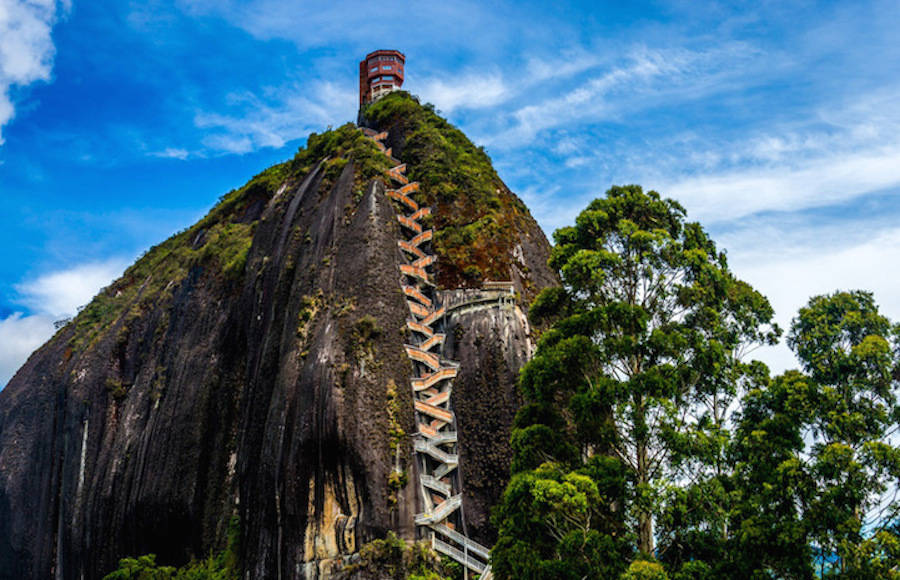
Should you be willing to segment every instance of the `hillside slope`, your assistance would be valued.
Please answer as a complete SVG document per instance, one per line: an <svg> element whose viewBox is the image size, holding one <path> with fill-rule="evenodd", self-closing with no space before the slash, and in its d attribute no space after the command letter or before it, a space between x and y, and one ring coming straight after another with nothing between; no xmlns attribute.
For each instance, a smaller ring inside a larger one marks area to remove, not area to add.
<svg viewBox="0 0 900 580"><path fill-rule="evenodd" d="M228 195L200 222L150 250L33 356L0 394L0 578L100 578L123 556L154 552L160 562L178 565L224 547L230 520L238 521L241 566L253 577L317 577L339 564L339 558L392 529L412 539L417 487L388 480L395 462L412 471L413 410L408 385L410 364L403 351L407 307L398 283L397 219L380 179L389 162L353 125L311 137L294 159L269 169ZM486 211L460 212L453 208L479 208L465 173L448 172L440 184L423 185L422 197L446 190L436 204L435 223L441 283L450 288L510 274L527 297L554 280L545 262L549 246L525 208L504 186L497 188L501 204ZM507 352L510 369L487 391L474 379L460 381L461 398L474 410L496 406L498 419L483 428L505 443L517 400L513 379L530 344L526 325L514 330L515 342L498 338L489 358L469 349L461 362L474 378L492 371L498 351ZM486 509L503 487L507 450L486 463L473 462L465 477L474 481L472 507L465 515L481 538L490 538ZM432 114L403 94L383 102L404 107L381 120L415 127L420 115L433 122ZM452 242L459 231L489 232L497 249L469 255ZM513 229L470 228L469 218L504 220L508 207L515 207ZM412 159L415 148L407 146L411 174L448 152L439 147ZM477 414L459 408L460 425ZM466 436L475 444L481 417ZM461 457L474 450L461 439Z"/></svg>

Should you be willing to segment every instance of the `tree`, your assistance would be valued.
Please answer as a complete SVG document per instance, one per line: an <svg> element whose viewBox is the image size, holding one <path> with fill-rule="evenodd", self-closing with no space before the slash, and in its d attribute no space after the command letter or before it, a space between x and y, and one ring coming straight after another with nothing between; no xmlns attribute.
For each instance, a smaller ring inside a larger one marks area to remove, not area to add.
<svg viewBox="0 0 900 580"><path fill-rule="evenodd" d="M542 291L529 312L535 324L553 325L542 334L535 357L523 369L520 382L526 404L517 416L513 434L514 472L527 473L548 460L576 472L599 456L613 460L627 483L619 497L607 496L605 532L620 540L627 536L621 524L630 523L639 552L655 554L654 518L663 511L664 491L677 481L696 486L727 475L726 457L728 412L750 368L742 359L752 345L775 342L780 331L771 323L772 311L766 299L731 274L727 261L699 224L687 222L685 210L677 203L634 185L610 188L605 197L592 202L577 218L574 226L557 230L550 264L559 272L564 286ZM720 517L718 533L727 533ZM510 515L505 495L503 513Z"/></svg>
<svg viewBox="0 0 900 580"><path fill-rule="evenodd" d="M616 578L623 569L626 560L622 542L607 532L616 522L608 508L612 496L620 495L622 480L616 463L599 457L576 473L556 463L545 463L537 469L517 474L511 479L495 517L500 522L499 539L492 556L493 569L499 578L546 579Z"/></svg>
<svg viewBox="0 0 900 580"><path fill-rule="evenodd" d="M732 481L736 496L730 518L732 533L727 559L712 564L725 573L713 577L811 579L813 575L813 559L809 543L809 526L804 517L802 506L807 505L815 493L815 483L804 457L804 431L810 419L810 401L815 389L805 375L794 370L772 379L762 375L743 398L730 451L733 468Z"/></svg>
<svg viewBox="0 0 900 580"><path fill-rule="evenodd" d="M806 403L809 407L807 429L809 467L816 488L805 508L805 517L809 524L812 538L820 551L820 574L864 578L876 554L896 554L890 528L897 520L898 505L884 496L886 491L896 494L900 480L900 449L891 441L900 420L900 407L895 393L899 369L897 364L898 328L879 312L871 292L851 291L813 297L792 322L788 343L795 351L811 383ZM881 566L886 559L877 556Z"/></svg>

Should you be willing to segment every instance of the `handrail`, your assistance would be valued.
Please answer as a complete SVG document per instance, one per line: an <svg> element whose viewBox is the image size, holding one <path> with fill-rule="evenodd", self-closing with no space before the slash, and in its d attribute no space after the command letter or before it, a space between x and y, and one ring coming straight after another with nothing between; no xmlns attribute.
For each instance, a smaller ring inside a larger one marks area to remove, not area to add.
<svg viewBox="0 0 900 580"><path fill-rule="evenodd" d="M433 236L433 229L429 229L423 231L417 235L408 242L414 246L418 246L427 241L432 240Z"/></svg>
<svg viewBox="0 0 900 580"><path fill-rule="evenodd" d="M386 190L386 194L390 197L406 205L415 212L417 212L408 218L414 221L418 219L419 215L420 209L417 203L398 190Z"/></svg>
<svg viewBox="0 0 900 580"><path fill-rule="evenodd" d="M429 388L438 382L456 377L458 373L458 368L454 367L444 367L426 376L411 379L414 391L418 392Z"/></svg>
<svg viewBox="0 0 900 580"><path fill-rule="evenodd" d="M419 182L410 182L406 175L407 165L392 157L392 149L380 142L388 138L388 133L362 129L395 165L386 171L387 178L401 185L395 189L386 189L386 195L409 210L406 215L395 215L407 239L398 240L398 246L412 262L399 265L401 274L414 280L405 279L401 284L412 317L406 321L414 344L404 345L408 359L418 363L414 367L418 375L411 378L418 436L414 440L414 450L422 456L419 475L421 498L425 512L415 515L415 525L431 528L432 547L482 576L482 580L492 580L488 549L455 530L451 521L458 523L460 515L449 521L450 516L462 507L462 497L457 484L445 479L458 465L456 419L450 405L452 381L458 374L459 363L442 360L440 354L446 336L434 330L433 325L455 309L482 302L515 300L512 282L493 281L486 283L484 290L474 295L453 296L436 304L429 268L437 261L430 250L423 250L420 246L434 239L433 229L425 229L419 220L431 215L431 207L420 205L408 195L421 190ZM437 538L438 533L451 542Z"/></svg>
<svg viewBox="0 0 900 580"><path fill-rule="evenodd" d="M420 234L422 233L422 226L416 221L410 219L406 217L398 215L397 219L400 224Z"/></svg>
<svg viewBox="0 0 900 580"><path fill-rule="evenodd" d="M431 405L423 401L415 400L414 405L415 409L420 412L445 422L450 423L454 420L454 416L452 412L442 408Z"/></svg>
<svg viewBox="0 0 900 580"><path fill-rule="evenodd" d="M416 439L414 448L418 452L425 453L444 464L458 464L458 456L455 454L449 454L438 448L434 445L429 443L428 440Z"/></svg>
<svg viewBox="0 0 900 580"><path fill-rule="evenodd" d="M416 246L405 240L398 240L398 246L403 250L411 254L418 256L419 259L426 257L426 255L421 249Z"/></svg>
<svg viewBox="0 0 900 580"><path fill-rule="evenodd" d="M433 537L433 548L437 551L445 554L449 556L474 572L480 574L487 568L486 564L443 541Z"/></svg>
<svg viewBox="0 0 900 580"><path fill-rule="evenodd" d="M472 552L486 560L490 559L489 549L472 540L466 536L442 524L436 524L431 526L432 530L458 543L466 546L470 552Z"/></svg>
<svg viewBox="0 0 900 580"><path fill-rule="evenodd" d="M407 285L402 285L402 289L405 295L417 299L424 307L430 308L433 306L433 302L428 298L416 287ZM415 263L414 262L413 267L423 267Z"/></svg>
<svg viewBox="0 0 900 580"><path fill-rule="evenodd" d="M431 215L431 211L430 207L423 206L410 215L409 219L415 220L419 220L423 217L429 216Z"/></svg>

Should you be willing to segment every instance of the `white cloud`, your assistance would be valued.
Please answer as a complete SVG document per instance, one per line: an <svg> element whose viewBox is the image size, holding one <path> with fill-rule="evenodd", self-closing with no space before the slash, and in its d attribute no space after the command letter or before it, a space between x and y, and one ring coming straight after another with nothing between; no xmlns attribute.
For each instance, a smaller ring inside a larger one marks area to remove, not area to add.
<svg viewBox="0 0 900 580"><path fill-rule="evenodd" d="M16 285L19 296L18 302L30 310L30 314L16 312L4 319L0 319L0 386L4 386L32 352L52 336L55 331L53 321L76 314L77 308L89 302L99 291L124 271L125 261L111 260L106 262L85 264L64 270L48 273Z"/></svg>
<svg viewBox="0 0 900 580"><path fill-rule="evenodd" d="M371 50L373 45L403 44L402 51L422 46L432 53L438 43L452 33L454 46L465 47L475 52L501 41L512 29L510 14L491 10L482 3L465 0L450 2L369 2L338 0L308 0L302 3L277 0L254 0L238 2L233 0L177 0L176 4L191 16L217 16L261 40L286 39L303 48L322 46L332 47L345 42Z"/></svg>
<svg viewBox="0 0 900 580"><path fill-rule="evenodd" d="M0 131L16 115L11 93L12 87L23 87L38 81L49 81L55 50L51 35L51 31L60 14L68 11L70 2L59 2L55 0L0 0ZM0 133L0 145L4 142Z"/></svg>
<svg viewBox="0 0 900 580"><path fill-rule="evenodd" d="M703 174L686 176L674 172L667 178L659 179L661 190L685 204L694 216L705 221L727 221L764 211L794 211L846 202L870 193L900 187L900 86L885 88L880 94L870 94L824 106L780 127L768 127L765 132L745 134L736 139L711 144L701 139L694 140L704 147L688 148L689 158L694 161L693 172Z"/></svg>
<svg viewBox="0 0 900 580"><path fill-rule="evenodd" d="M83 264L69 269L48 273L15 286L20 295L18 302L29 308L32 312L54 316L71 316L76 312L77 308L89 302L99 290L107 285L124 270L125 264L120 260L112 260L107 262Z"/></svg>
<svg viewBox="0 0 900 580"><path fill-rule="evenodd" d="M444 113L448 113L458 108L478 109L495 106L505 101L512 93L499 73L483 73L471 72L466 74L456 75L449 80L438 78L427 79L418 84L418 92L423 102L432 102Z"/></svg>
<svg viewBox="0 0 900 580"><path fill-rule="evenodd" d="M168 147L163 150L150 153L150 156L171 159L186 160L190 154L186 149Z"/></svg>
<svg viewBox="0 0 900 580"><path fill-rule="evenodd" d="M211 131L203 140L204 146L215 151L240 154L264 147L280 148L288 141L304 137L311 131L321 131L325 126L342 124L353 118L358 95L355 88L325 82L312 84L314 89L293 88L273 90L275 103L271 103L261 96L248 93L230 95L231 106L236 112L229 114L198 113L195 118L195 126Z"/></svg>
<svg viewBox="0 0 900 580"><path fill-rule="evenodd" d="M0 321L0 388L3 388L14 374L28 358L32 352L40 346L54 333L53 318L46 315L25 316L18 312Z"/></svg>
<svg viewBox="0 0 900 580"><path fill-rule="evenodd" d="M895 264L900 263L900 228L863 221L846 221L828 227L818 224L799 225L795 223L757 221L741 231L723 236L719 239L729 251L729 263L735 273L769 298L775 310L777 320L786 333L791 320L810 297L840 290L868 290L873 292L883 314L895 321L900 321L900 294L896 290ZM799 366L783 340L777 347L760 349L753 356L767 363L774 373Z"/></svg>
<svg viewBox="0 0 900 580"><path fill-rule="evenodd" d="M586 122L594 123L618 118L627 111L671 104L678 101L697 99L710 93L723 90L735 73L729 66L741 59L752 59L757 52L742 44L728 44L713 50L699 52L683 49L657 50L639 46L630 49L626 63L611 68L602 74L594 74L577 86L570 87L566 93L523 106L513 112L510 127L493 135L486 142L512 148L531 141L543 130ZM596 61L584 58L556 72L563 77L595 67ZM536 82L553 73L543 67L528 72L532 78L527 82Z"/></svg>
<svg viewBox="0 0 900 580"><path fill-rule="evenodd" d="M854 199L871 192L900 186L900 142L855 153L838 152L805 162L799 167L780 166L743 169L705 176L693 177L663 185L661 190L668 196L677 199L689 208L693 217L710 222L735 219L763 211L789 211L826 206Z"/></svg>

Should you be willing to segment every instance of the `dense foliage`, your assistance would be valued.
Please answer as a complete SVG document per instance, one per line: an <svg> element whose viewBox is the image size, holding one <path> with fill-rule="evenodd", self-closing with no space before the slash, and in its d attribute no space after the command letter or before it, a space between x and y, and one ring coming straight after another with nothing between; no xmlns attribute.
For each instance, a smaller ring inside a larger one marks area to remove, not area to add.
<svg viewBox="0 0 900 580"><path fill-rule="evenodd" d="M431 106L419 104L415 98L404 92L395 92L367 107L363 113L370 125L402 137L402 158L408 165L408 177L423 184L417 201L433 208L434 245L436 253L442 257L438 265L437 280L441 286L449 288L480 285L485 279L510 280L509 257L522 231L528 231L530 220L527 209L521 201L511 193L496 173L486 152L472 143L462 132L437 114Z"/></svg>
<svg viewBox="0 0 900 580"><path fill-rule="evenodd" d="M900 543L893 529L898 509L885 494L895 492L900 481L900 452L890 441L900 419L896 397L897 329L879 313L871 293L845 292L813 298L794 320L788 339L804 368L771 379L764 364L745 359L755 345L775 343L779 335L768 300L730 273L725 256L677 203L636 186L614 187L580 214L574 226L558 229L551 263L563 279L563 287L542 291L530 309L533 321L550 325L540 338L536 355L520 374L525 404L517 415L512 438L515 453L512 478L494 518L501 534L492 556L498 578L813 578L899 578Z"/></svg>

